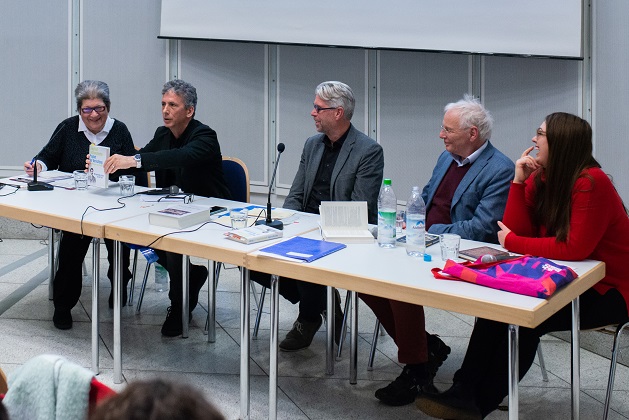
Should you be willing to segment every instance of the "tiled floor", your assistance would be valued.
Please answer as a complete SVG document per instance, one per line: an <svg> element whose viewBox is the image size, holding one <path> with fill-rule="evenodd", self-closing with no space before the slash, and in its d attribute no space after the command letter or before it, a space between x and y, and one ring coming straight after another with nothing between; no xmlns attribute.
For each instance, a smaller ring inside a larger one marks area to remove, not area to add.
<svg viewBox="0 0 629 420"><path fill-rule="evenodd" d="M203 330L207 304L207 288L202 289L200 305L195 311L188 339L161 337L160 330L168 304L166 293L155 291L152 271L140 316L130 307L124 307L122 315L123 337L123 371L125 380L162 376L188 382L204 391L230 420L239 417L239 292L238 269L232 268L224 271L220 278L217 302L217 335L215 343L207 343ZM294 353L279 353L278 417L284 419L389 419L426 418L413 405L396 408L381 405L373 396L375 390L385 385L400 373L401 367L397 364L396 347L388 336L380 337L373 371L367 371L367 360L375 317L363 303L360 310L358 385L350 385L348 379L349 347L344 348L342 360L337 362L334 376L325 375L325 338L323 329L318 333L309 349ZM38 240L5 240L0 245L0 365L8 374L33 356L43 353L60 354L88 368L91 364L90 322L91 306L91 279L85 275L81 302L73 309L74 327L66 332L55 329L51 321L54 306L48 299L47 260L46 245ZM548 335L542 342L550 382L543 382L539 367L534 366L522 382L520 388L520 417L525 419L570 418L570 344ZM427 331L439 334L452 349L451 355L438 372L435 384L443 390L447 387L464 354L473 319L459 314L426 308ZM581 390L581 419L601 419L609 365L609 360L582 349ZM268 413L268 331L269 317L265 314L258 339L251 342L251 419L265 419ZM118 390L125 385L113 385L112 330L112 311L106 307L110 286L106 277L106 252L103 246L101 269L101 372L98 379ZM629 419L629 368L618 366L610 419ZM296 318L296 308L282 299L280 310L280 339ZM507 413L498 411L490 414L489 419L507 419ZM143 273L144 267L141 263L138 273ZM85 263L91 268L89 257Z"/></svg>

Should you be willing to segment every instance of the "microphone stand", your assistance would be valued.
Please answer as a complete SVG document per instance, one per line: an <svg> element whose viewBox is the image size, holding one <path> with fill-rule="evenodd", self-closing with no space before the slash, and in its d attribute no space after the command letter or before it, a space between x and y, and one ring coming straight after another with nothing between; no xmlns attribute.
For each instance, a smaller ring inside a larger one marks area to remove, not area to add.
<svg viewBox="0 0 629 420"><path fill-rule="evenodd" d="M285 149L285 145L283 143L279 143L277 147L278 154L269 188L267 204L266 215L266 219L257 221L255 225L265 225L279 230L283 230L283 222L279 220L272 220L271 213L271 192L273 187L280 158L282 153Z"/></svg>
<svg viewBox="0 0 629 420"><path fill-rule="evenodd" d="M37 177L37 158L41 153L43 149L33 158L34 167L33 168L33 181L27 184L27 191L52 191L54 188L54 186L48 183L42 182L38 182ZM50 143L61 131L65 127L66 123L64 122L59 128L51 137L48 143Z"/></svg>

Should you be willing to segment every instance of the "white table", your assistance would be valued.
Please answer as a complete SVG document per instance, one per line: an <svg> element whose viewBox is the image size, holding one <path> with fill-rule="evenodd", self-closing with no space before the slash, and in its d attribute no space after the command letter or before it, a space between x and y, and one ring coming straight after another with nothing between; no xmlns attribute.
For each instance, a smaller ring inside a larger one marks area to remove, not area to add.
<svg viewBox="0 0 629 420"><path fill-rule="evenodd" d="M163 207L168 203L152 203L142 202L138 196L121 198L117 184L112 182L109 188L103 189L92 187L82 191L57 188L51 191L29 191L25 188L21 188L14 194L0 197L0 216L35 224L50 227L49 246L50 290L54 279L54 241L52 229L58 229L88 236L94 237L93 248L92 331L92 369L97 375L99 371L99 310L98 305L99 289L98 285L100 252L99 240L105 237L105 224L118 220L146 213L151 210ZM0 194L6 194L13 189L7 186L0 190ZM87 209L89 205L99 209L110 209L105 211ZM144 189L136 186L136 191ZM120 301L114 303L120 305ZM123 205L118 202L118 198Z"/></svg>
<svg viewBox="0 0 629 420"><path fill-rule="evenodd" d="M241 418L249 418L249 403L250 313L250 286L249 271L245 263L246 255L262 247L269 245L279 240L268 241L247 245L227 239L223 234L232 228L211 223L205 225L195 232L188 232L166 236L151 245L151 247L181 254L188 257L193 256L235 265L242 267L241 272L241 345L240 390ZM107 224L105 228L105 237L118 243L122 241L142 245L147 245L163 234L176 230L149 224L146 214ZM298 212L285 221L284 238L301 234L317 229L319 217L311 214ZM122 382L122 350L120 328L119 307L114 304L114 382ZM213 198L207 198L194 203L211 206L242 207L245 203ZM210 317L209 328L214 328L213 307L215 297L214 280L210 278L208 288L209 313ZM187 314L187 264L184 258L183 313ZM114 288L114 302L119 299L120 281L120 272L116 269ZM208 333L208 340L211 341L212 334ZM194 226L185 230L193 230ZM187 322L187 316L182 318Z"/></svg>
<svg viewBox="0 0 629 420"><path fill-rule="evenodd" d="M444 263L438 255L438 246L428 247L428 253L433 255L434 261L430 262L407 256L403 247L384 249L375 244L349 244L347 248L308 264L291 262L262 256L255 252L247 256L246 264L249 269L353 291L352 323L350 378L355 383L356 372L357 324L357 292L428 306L494 320L509 324L509 351L510 357L509 396L510 418L517 418L518 414L518 326L535 327L572 301L573 313L572 344L572 387L573 418L578 418L579 406L578 397L579 387L579 343L578 339L579 321L579 295L603 278L605 273L605 264L597 261L564 262L578 273L579 277L547 300L514 294L459 281L436 280L429 269L436 267L442 267ZM277 414L277 353L278 285L276 280L271 283L271 340L269 418L275 419ZM463 240L461 244L462 249L485 245L498 246ZM314 232L304 236L318 238Z"/></svg>

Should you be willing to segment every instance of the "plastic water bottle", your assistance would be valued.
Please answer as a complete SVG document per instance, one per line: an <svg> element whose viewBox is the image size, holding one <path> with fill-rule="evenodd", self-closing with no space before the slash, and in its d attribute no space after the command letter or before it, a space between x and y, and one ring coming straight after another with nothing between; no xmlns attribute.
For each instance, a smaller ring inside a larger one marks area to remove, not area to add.
<svg viewBox="0 0 629 420"><path fill-rule="evenodd" d="M425 227L426 211L425 204L421 196L421 192L418 186L414 186L410 197L407 202L406 219L406 250L408 256L421 257L425 254Z"/></svg>
<svg viewBox="0 0 629 420"><path fill-rule="evenodd" d="M168 273L166 269L161 265L156 262L154 265L155 269L155 290L158 292L168 291Z"/></svg>
<svg viewBox="0 0 629 420"><path fill-rule="evenodd" d="M395 248L396 232L395 228L396 220L396 216L397 200L392 188L390 179L384 179L378 198L378 243L380 247L387 248Z"/></svg>

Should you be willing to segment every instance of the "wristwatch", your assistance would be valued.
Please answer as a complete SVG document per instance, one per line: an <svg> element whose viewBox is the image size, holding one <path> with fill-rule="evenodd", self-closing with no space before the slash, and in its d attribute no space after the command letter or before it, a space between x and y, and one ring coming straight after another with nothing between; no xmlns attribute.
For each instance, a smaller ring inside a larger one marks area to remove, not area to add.
<svg viewBox="0 0 629 420"><path fill-rule="evenodd" d="M141 168L142 166L141 160L141 156L140 154L136 154L135 156L134 154L134 158L136 162L136 168Z"/></svg>

